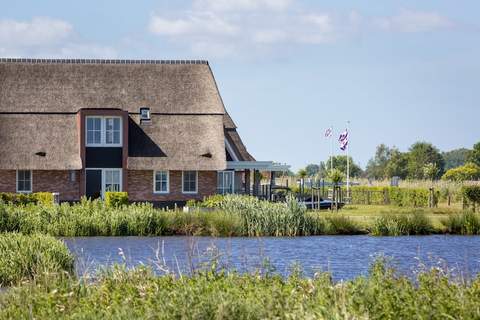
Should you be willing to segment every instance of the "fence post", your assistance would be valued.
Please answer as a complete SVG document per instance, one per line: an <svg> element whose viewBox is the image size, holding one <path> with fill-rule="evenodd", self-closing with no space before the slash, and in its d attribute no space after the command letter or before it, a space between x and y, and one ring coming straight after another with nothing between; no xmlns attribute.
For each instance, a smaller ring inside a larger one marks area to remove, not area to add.
<svg viewBox="0 0 480 320"><path fill-rule="evenodd" d="M371 195L371 191L369 189L367 192L367 205L369 205L371 204L370 201L371 203L370 199Z"/></svg>

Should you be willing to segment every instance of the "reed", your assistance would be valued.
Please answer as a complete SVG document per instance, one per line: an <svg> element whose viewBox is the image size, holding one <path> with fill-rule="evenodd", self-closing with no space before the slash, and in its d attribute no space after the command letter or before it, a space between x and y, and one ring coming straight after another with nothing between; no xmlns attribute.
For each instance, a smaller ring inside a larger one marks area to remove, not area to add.
<svg viewBox="0 0 480 320"><path fill-rule="evenodd" d="M128 270L124 267L113 268L98 275L95 281L84 281L70 277L52 277L51 281L26 283L0 295L0 319L95 319L100 318L115 319L308 319L480 319L480 278L464 281L452 279L447 273L437 269L420 272L416 278L410 278L398 273L380 260L372 266L368 275L338 283L333 281L328 273L317 274L313 279L303 278L296 272L285 278L270 274L241 274L222 271L216 272L210 271L182 277L168 276L156 277L150 269L142 268Z"/></svg>
<svg viewBox="0 0 480 320"><path fill-rule="evenodd" d="M73 272L74 260L64 243L50 236L42 235L24 235L16 233L4 233L0 235L0 286L7 286L18 283L21 281L41 277L46 273Z"/></svg>
<svg viewBox="0 0 480 320"><path fill-rule="evenodd" d="M445 232L452 234L471 235L476 235L480 234L480 214L468 211L460 214L451 215L448 217L441 220L441 222L445 228Z"/></svg>
<svg viewBox="0 0 480 320"><path fill-rule="evenodd" d="M376 218L371 228L370 233L376 236L390 236L413 235L425 235L434 233L435 231L429 218L421 211L418 211L412 214L396 215L389 215L385 214Z"/></svg>

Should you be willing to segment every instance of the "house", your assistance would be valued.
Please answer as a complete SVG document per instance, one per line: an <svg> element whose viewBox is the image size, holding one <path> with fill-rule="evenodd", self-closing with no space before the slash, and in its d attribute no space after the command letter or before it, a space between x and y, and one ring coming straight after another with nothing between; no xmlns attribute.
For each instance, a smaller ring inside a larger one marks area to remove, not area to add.
<svg viewBox="0 0 480 320"><path fill-rule="evenodd" d="M237 193L258 194L259 182L255 171L282 171L288 168L269 161L257 161L249 154L224 106L208 62L204 61L45 59L12 59L2 58L0 64L0 192L56 192L61 201L77 201L83 196L94 198L101 197L108 191L127 191L131 201L148 201L162 205L174 203L181 204L190 199L200 199L216 193Z"/></svg>

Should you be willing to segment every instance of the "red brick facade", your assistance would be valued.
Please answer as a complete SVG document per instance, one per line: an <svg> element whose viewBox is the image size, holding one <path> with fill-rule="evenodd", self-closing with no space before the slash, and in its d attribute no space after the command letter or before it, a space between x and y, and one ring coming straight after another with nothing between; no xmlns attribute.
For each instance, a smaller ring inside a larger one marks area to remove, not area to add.
<svg viewBox="0 0 480 320"><path fill-rule="evenodd" d="M75 171L75 181L71 181L70 176L70 171L62 170L55 171L51 170L34 170L32 173L32 192L58 192L60 196L60 201L68 201L79 200L80 196L80 176L79 171ZM16 170L0 170L0 192L16 193Z"/></svg>
<svg viewBox="0 0 480 320"><path fill-rule="evenodd" d="M128 170L128 186L129 200L134 201L186 201L192 199L202 200L204 197L215 194L217 190L217 175L216 171L198 171L198 194L186 194L182 193L182 171L169 171L169 193L165 194L158 194L154 193L153 182L153 171L147 170Z"/></svg>
<svg viewBox="0 0 480 320"><path fill-rule="evenodd" d="M138 171L127 170L129 184L127 192L131 201L186 201L190 199L202 200L204 197L215 194L217 190L217 173L214 171L198 171L198 194L186 194L182 193L182 171L169 171L169 193L165 194L156 194L153 190L153 171L146 170ZM72 182L70 178L70 171L48 171L34 170L32 173L32 192L59 192L61 201L72 201L79 200L81 196L80 191L80 171L75 171L75 181ZM0 192L16 193L16 170L0 170Z"/></svg>

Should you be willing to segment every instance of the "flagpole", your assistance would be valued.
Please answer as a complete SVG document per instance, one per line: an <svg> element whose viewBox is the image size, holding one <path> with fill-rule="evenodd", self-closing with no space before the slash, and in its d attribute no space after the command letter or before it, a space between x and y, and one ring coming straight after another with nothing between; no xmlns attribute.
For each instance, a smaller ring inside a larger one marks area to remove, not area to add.
<svg viewBox="0 0 480 320"><path fill-rule="evenodd" d="M334 138L333 125L331 126L332 132L330 137L331 139L331 155L330 159L331 163L331 171L333 171L333 162L334 146Z"/></svg>
<svg viewBox="0 0 480 320"><path fill-rule="evenodd" d="M349 196L350 182L350 176L349 159L349 142L351 141L348 141L348 143L346 147L347 163L347 197ZM347 121L347 132L350 137L349 128L350 121Z"/></svg>

